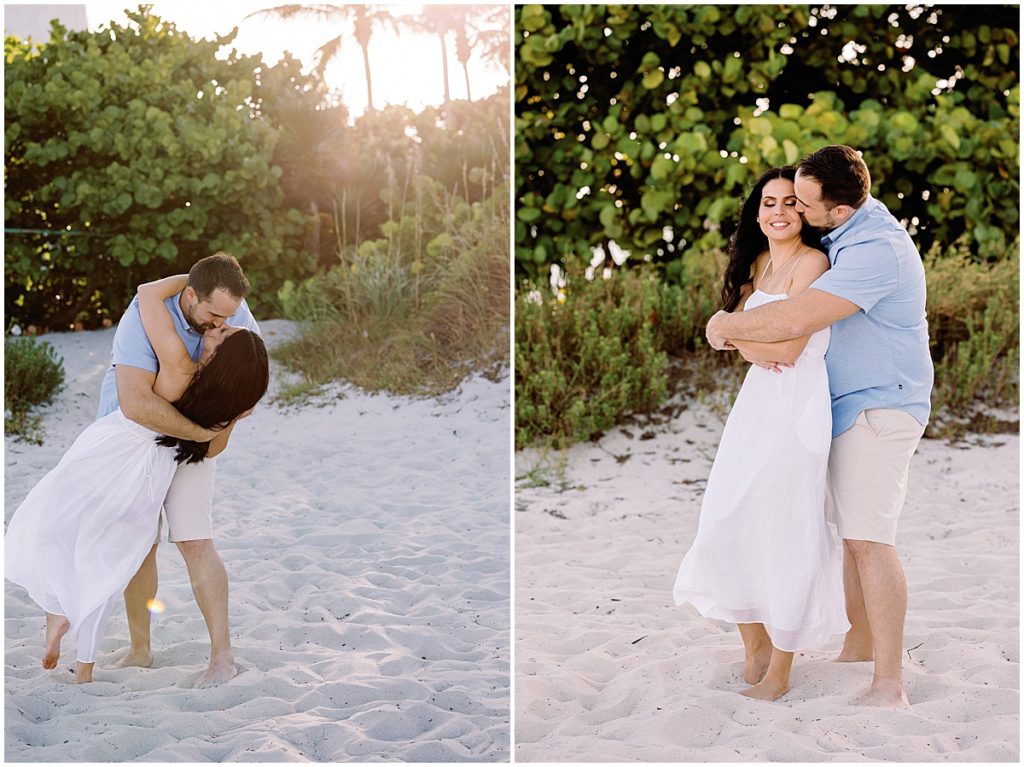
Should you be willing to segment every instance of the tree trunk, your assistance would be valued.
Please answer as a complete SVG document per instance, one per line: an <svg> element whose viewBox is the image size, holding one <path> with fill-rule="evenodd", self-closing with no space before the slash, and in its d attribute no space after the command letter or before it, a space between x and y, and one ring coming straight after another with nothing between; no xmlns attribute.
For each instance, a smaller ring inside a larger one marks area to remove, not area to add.
<svg viewBox="0 0 1024 767"><path fill-rule="evenodd" d="M463 67L465 79L467 97L467 101L472 101L470 86L470 80L468 70L468 63L463 63Z"/></svg>
<svg viewBox="0 0 1024 767"><path fill-rule="evenodd" d="M443 74L444 88L444 103L450 102L450 93L448 67L448 61L447 46L445 38L445 33L439 33L439 37L441 48Z"/></svg>
<svg viewBox="0 0 1024 767"><path fill-rule="evenodd" d="M374 111L372 91L371 72L368 54L368 45L362 45L364 68L366 81L367 91L368 111Z"/></svg>

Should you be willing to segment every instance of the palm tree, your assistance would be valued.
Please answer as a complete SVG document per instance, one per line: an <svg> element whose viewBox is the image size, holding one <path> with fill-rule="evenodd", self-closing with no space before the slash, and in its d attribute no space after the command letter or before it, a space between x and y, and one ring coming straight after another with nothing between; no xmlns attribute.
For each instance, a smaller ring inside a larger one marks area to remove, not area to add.
<svg viewBox="0 0 1024 767"><path fill-rule="evenodd" d="M369 43L375 28L385 25L397 28L397 19L387 11L367 5L289 4L266 9L248 14L245 18L258 17L274 17L286 20L301 17L311 17L318 20L351 22L354 39L362 49L367 91L368 110L374 111L372 88L372 82L368 51ZM327 64L340 52L344 35L339 35L317 48L318 59L315 69L322 80Z"/></svg>
<svg viewBox="0 0 1024 767"><path fill-rule="evenodd" d="M449 82L447 37L449 32L459 27L460 8L456 6L442 5L425 5L420 16L407 20L406 23L415 29L420 31L437 35L440 43L444 90L444 99L446 103L451 100Z"/></svg>
<svg viewBox="0 0 1024 767"><path fill-rule="evenodd" d="M472 47L480 51L482 59L507 74L511 72L509 60L510 27L511 21L509 8L505 6L486 6L482 7L473 7L477 12L469 23Z"/></svg>

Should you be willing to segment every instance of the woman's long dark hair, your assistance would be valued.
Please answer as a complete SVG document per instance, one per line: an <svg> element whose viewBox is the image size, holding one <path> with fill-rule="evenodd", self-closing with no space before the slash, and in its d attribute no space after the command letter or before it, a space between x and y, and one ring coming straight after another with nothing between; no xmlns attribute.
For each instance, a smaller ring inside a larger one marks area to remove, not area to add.
<svg viewBox="0 0 1024 767"><path fill-rule="evenodd" d="M226 337L218 347L209 361L197 371L183 395L173 404L183 415L204 428L224 427L242 413L254 407L267 390L269 379L268 355L261 336L243 329ZM175 459L178 463L197 463L206 458L210 442L196 442L168 436L162 436L157 439L158 444L177 448Z"/></svg>
<svg viewBox="0 0 1024 767"><path fill-rule="evenodd" d="M789 165L766 171L756 182L743 203L737 228L730 239L728 252L729 258L721 294L724 310L732 312L740 302L742 286L752 280L751 270L758 256L768 248L768 241L756 220L764 186L770 181L781 178L794 181L797 169ZM809 246L820 250L820 234L804 223L801 230L801 240Z"/></svg>

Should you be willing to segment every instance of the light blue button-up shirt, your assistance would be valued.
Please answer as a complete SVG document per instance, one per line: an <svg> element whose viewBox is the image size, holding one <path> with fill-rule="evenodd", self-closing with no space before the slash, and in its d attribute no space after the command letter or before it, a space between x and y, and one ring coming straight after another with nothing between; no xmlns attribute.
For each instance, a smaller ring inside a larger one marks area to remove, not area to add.
<svg viewBox="0 0 1024 767"><path fill-rule="evenodd" d="M830 345L826 357L832 405L833 438L851 428L859 413L872 407L905 410L924 426L929 418L933 371L925 310L926 288L922 260L908 233L883 204L870 196L848 221L821 239L833 266L810 286L845 299L861 307L858 312L832 325Z"/></svg>
<svg viewBox="0 0 1024 767"><path fill-rule="evenodd" d="M97 418L103 417L118 408L118 400L115 372L115 367L119 364L140 368L155 373L159 370L158 358L143 328L136 295L121 319L114 336L111 361L103 380ZM203 351L203 336L189 325L179 307L179 294L165 300L165 304L170 312L177 332L194 362L198 361ZM235 314L228 318L227 324L246 328L258 334L260 330L244 299Z"/></svg>

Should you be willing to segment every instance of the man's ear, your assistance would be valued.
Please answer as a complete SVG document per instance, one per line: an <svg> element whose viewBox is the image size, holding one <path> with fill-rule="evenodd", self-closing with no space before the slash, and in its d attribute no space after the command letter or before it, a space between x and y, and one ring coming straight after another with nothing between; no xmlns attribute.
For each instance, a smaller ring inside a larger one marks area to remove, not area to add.
<svg viewBox="0 0 1024 767"><path fill-rule="evenodd" d="M186 286L183 292L187 302L191 304L197 302L197 294L194 288L190 286Z"/></svg>
<svg viewBox="0 0 1024 767"><path fill-rule="evenodd" d="M834 207L832 211L833 218L839 219L845 222L849 218L852 213L853 209L848 206L840 204Z"/></svg>

